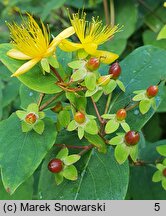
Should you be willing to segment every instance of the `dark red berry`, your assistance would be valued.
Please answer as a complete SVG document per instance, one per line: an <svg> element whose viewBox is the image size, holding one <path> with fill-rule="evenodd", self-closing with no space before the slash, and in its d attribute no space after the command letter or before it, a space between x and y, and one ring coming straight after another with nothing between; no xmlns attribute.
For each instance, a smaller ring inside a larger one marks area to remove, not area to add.
<svg viewBox="0 0 166 216"><path fill-rule="evenodd" d="M155 86L151 86L147 88L146 93L149 98L151 98L156 96L158 92L158 86L154 85Z"/></svg>
<svg viewBox="0 0 166 216"><path fill-rule="evenodd" d="M55 173L59 173L63 168L63 162L59 159L53 159L49 162L48 167L48 168L51 172Z"/></svg>
<svg viewBox="0 0 166 216"><path fill-rule="evenodd" d="M25 120L28 124L34 124L37 120L38 117L37 116L35 113L30 113L26 115Z"/></svg>
<svg viewBox="0 0 166 216"><path fill-rule="evenodd" d="M51 109L51 110L56 113L59 113L63 108L62 103L60 101L55 105L56 106Z"/></svg>
<svg viewBox="0 0 166 216"><path fill-rule="evenodd" d="M100 65L100 62L99 58L93 57L91 57L86 64L86 68L91 71L94 71L98 69Z"/></svg>
<svg viewBox="0 0 166 216"><path fill-rule="evenodd" d="M116 79L120 76L121 72L121 68L118 62L113 63L110 67L109 72L110 75L112 75L112 79Z"/></svg>
<svg viewBox="0 0 166 216"><path fill-rule="evenodd" d="M138 132L132 131L130 131L126 133L125 136L125 141L126 145L132 146L137 144L139 142L140 138L140 136Z"/></svg>
<svg viewBox="0 0 166 216"><path fill-rule="evenodd" d="M119 109L116 114L117 120L121 121L125 119L127 115L127 113L125 109Z"/></svg>
<svg viewBox="0 0 166 216"><path fill-rule="evenodd" d="M162 171L163 175L164 176L166 177L166 168Z"/></svg>
<svg viewBox="0 0 166 216"><path fill-rule="evenodd" d="M75 113L74 118L75 121L80 124L84 123L86 118L85 119L85 114L82 113L78 111L78 112Z"/></svg>

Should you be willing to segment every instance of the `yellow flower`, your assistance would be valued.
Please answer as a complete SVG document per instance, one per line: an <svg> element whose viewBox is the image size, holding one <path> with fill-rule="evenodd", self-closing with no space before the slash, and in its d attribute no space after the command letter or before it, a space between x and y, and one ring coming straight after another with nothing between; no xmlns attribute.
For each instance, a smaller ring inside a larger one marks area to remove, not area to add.
<svg viewBox="0 0 166 216"><path fill-rule="evenodd" d="M71 23L80 41L80 43L74 43L69 41L65 39L59 44L60 48L65 51L75 51L81 49L83 49L86 53L91 55L97 57L101 58L101 61L105 63L109 64L117 59L119 56L116 54L106 51L99 50L97 49L100 44L102 44L112 38L114 34L118 31L118 26L114 26L112 27L108 25L103 26L102 21L99 20L97 16L96 20L93 16L91 22L86 21L86 15L83 11L80 16L80 14L79 13L73 14L70 18Z"/></svg>
<svg viewBox="0 0 166 216"><path fill-rule="evenodd" d="M72 26L64 30L52 40L51 44L50 41L50 37L49 30L45 27L43 23L41 22L41 29L39 26L32 16L28 13L28 18L27 20L23 20L23 22L20 26L15 23L13 24L7 24L11 33L11 37L13 45L14 45L13 49L9 50L7 53L8 56L16 59L23 60L29 60L20 67L12 76L18 76L25 73L29 70L40 61L44 58L46 58L54 55L55 50L57 45L64 39L70 36L75 32L73 27Z"/></svg>

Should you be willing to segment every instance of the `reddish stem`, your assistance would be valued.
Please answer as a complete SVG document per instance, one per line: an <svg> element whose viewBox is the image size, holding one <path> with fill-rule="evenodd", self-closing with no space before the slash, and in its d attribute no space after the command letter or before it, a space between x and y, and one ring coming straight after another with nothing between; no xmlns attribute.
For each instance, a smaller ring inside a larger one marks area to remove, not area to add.
<svg viewBox="0 0 166 216"><path fill-rule="evenodd" d="M62 78L56 69L50 65L50 67L53 72L59 81L60 82L64 83L62 82L64 82Z"/></svg>

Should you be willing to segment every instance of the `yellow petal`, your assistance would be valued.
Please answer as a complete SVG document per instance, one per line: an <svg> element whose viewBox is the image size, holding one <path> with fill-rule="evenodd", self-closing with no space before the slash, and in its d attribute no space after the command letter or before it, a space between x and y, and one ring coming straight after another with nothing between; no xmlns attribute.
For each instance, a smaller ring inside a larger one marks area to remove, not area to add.
<svg viewBox="0 0 166 216"><path fill-rule="evenodd" d="M69 37L75 33L75 31L73 27L71 27L73 26L69 27L64 30L54 38L50 45L51 46L56 46L64 39Z"/></svg>
<svg viewBox="0 0 166 216"><path fill-rule="evenodd" d="M79 49L83 48L82 44L78 43L74 43L69 41L65 39L63 40L62 41L59 45L60 49L64 50L62 51L70 52L75 51Z"/></svg>
<svg viewBox="0 0 166 216"><path fill-rule="evenodd" d="M28 60L32 58L33 57L31 57L27 55L26 55L20 51L16 49L12 49L8 51L7 54L8 56L16 59L23 60Z"/></svg>
<svg viewBox="0 0 166 216"><path fill-rule="evenodd" d="M15 77L14 76L16 77L27 72L29 70L42 59L36 58L33 59L25 63L13 74L12 75L11 77Z"/></svg>
<svg viewBox="0 0 166 216"><path fill-rule="evenodd" d="M119 56L116 54L111 52L99 50L95 50L97 51L92 54L95 56L101 58L101 62L108 64L109 64L115 61Z"/></svg>
<svg viewBox="0 0 166 216"><path fill-rule="evenodd" d="M83 46L85 50L88 54L93 55L94 51L95 53L97 49L97 44L93 43L85 43L87 44L83 44Z"/></svg>

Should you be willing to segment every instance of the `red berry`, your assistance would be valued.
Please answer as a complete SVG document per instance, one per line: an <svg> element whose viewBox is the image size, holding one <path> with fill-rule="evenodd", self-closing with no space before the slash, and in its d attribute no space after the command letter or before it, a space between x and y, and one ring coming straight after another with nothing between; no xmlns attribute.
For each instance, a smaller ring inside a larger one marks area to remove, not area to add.
<svg viewBox="0 0 166 216"><path fill-rule="evenodd" d="M166 177L166 167L162 172L165 177Z"/></svg>
<svg viewBox="0 0 166 216"><path fill-rule="evenodd" d="M126 145L130 145L128 146L132 145L131 146L135 145L139 142L140 138L140 136L138 132L132 131L130 131L125 134L125 139Z"/></svg>
<svg viewBox="0 0 166 216"><path fill-rule="evenodd" d="M51 172L55 173L58 173L62 170L63 166L63 162L59 159L53 159L49 162L48 167L48 168Z"/></svg>
<svg viewBox="0 0 166 216"><path fill-rule="evenodd" d="M92 57L91 57L86 64L87 69L91 71L94 71L98 69L100 65L100 60L98 58Z"/></svg>
<svg viewBox="0 0 166 216"><path fill-rule="evenodd" d="M146 93L149 98L155 97L157 95L158 91L158 86L154 86L156 85L152 86L151 86L147 88Z"/></svg>
<svg viewBox="0 0 166 216"><path fill-rule="evenodd" d="M115 79L117 79L121 73L121 68L118 62L113 63L110 67L109 72L110 76L111 75L113 76L110 78Z"/></svg>
<svg viewBox="0 0 166 216"><path fill-rule="evenodd" d="M125 109L119 109L116 114L117 120L121 121L125 119L127 115L127 113Z"/></svg>
<svg viewBox="0 0 166 216"><path fill-rule="evenodd" d="M63 108L62 104L59 100L59 102L56 103L58 104L54 105L56 106L51 109L51 110L56 113L59 113Z"/></svg>
<svg viewBox="0 0 166 216"><path fill-rule="evenodd" d="M38 117L37 116L35 113L30 113L26 115L25 120L28 124L34 124L37 120Z"/></svg>
<svg viewBox="0 0 166 216"><path fill-rule="evenodd" d="M82 113L78 111L79 112L76 112L74 116L74 120L78 123L81 124L85 122L85 114Z"/></svg>

